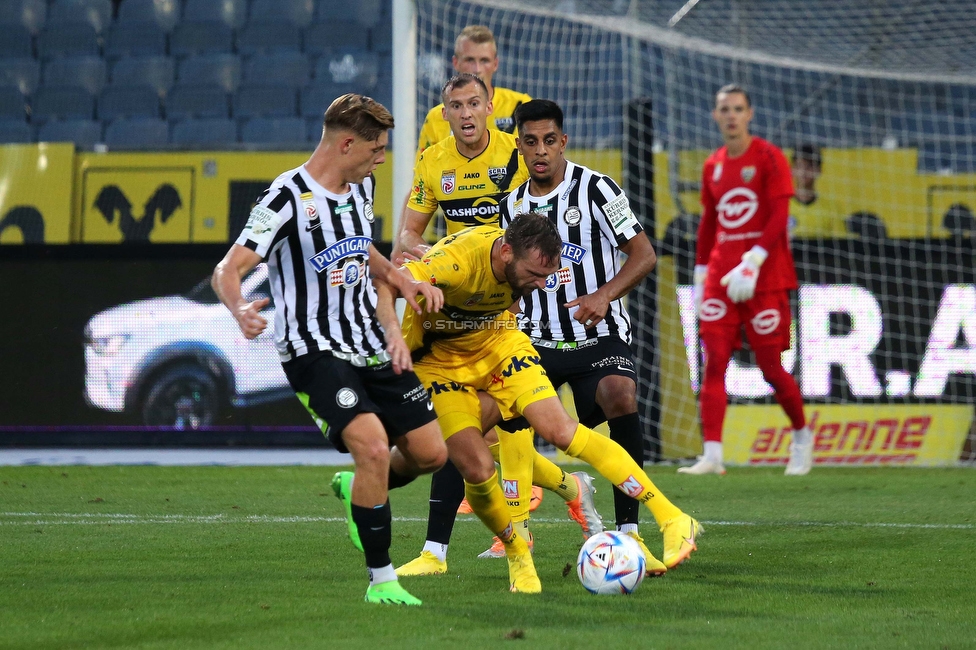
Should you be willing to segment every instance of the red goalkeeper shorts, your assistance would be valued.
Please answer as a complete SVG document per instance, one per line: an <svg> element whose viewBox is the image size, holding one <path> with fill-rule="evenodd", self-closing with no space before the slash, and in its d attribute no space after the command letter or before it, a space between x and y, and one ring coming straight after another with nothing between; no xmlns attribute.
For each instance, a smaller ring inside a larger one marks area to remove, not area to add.
<svg viewBox="0 0 976 650"><path fill-rule="evenodd" d="M791 317L789 294L787 290L770 291L755 294L752 299L738 304L732 303L722 290L720 295L709 293L707 289L699 312L700 335L703 341L707 341L709 337L725 338L733 341L733 349L741 348L741 331L744 325L746 338L753 349L765 346L775 346L781 351L789 350Z"/></svg>

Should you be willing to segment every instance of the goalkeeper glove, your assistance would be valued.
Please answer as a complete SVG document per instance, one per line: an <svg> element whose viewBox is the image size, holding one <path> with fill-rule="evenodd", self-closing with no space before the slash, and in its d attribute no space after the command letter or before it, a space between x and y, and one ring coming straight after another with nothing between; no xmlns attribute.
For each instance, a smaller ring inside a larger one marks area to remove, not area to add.
<svg viewBox="0 0 976 650"><path fill-rule="evenodd" d="M696 265L694 268L694 278L693 295L696 315L699 311L703 300L704 286L707 275L707 265Z"/></svg>
<svg viewBox="0 0 976 650"><path fill-rule="evenodd" d="M768 252L760 246L755 246L742 256L742 261L721 279L720 285L727 287L727 295L733 303L745 302L753 297L757 282L760 268L768 256Z"/></svg>

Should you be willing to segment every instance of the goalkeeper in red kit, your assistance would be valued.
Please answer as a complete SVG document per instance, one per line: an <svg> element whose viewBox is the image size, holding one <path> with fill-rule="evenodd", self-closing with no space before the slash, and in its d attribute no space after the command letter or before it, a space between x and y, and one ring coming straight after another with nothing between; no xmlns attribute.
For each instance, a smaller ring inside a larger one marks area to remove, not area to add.
<svg viewBox="0 0 976 650"><path fill-rule="evenodd" d="M743 330L765 380L773 387L776 399L788 416L793 430L786 475L805 475L812 469L812 435L806 423L801 394L795 379L782 367L781 354L789 348L791 316L789 292L798 286L787 230L789 199L794 194L790 167L782 151L769 142L748 133L753 111L747 92L737 85L726 85L717 92L713 116L726 143L707 159L703 168L701 194L703 210L697 238L694 294L705 358L699 402L705 451L696 464L677 470L686 474L723 474L722 431L727 404L725 376L733 351L741 346Z"/></svg>

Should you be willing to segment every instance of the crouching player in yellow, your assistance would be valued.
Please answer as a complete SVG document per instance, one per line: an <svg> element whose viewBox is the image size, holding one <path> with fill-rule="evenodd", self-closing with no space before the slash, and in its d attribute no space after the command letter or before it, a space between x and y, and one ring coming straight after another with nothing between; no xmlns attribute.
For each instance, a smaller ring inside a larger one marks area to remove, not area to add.
<svg viewBox="0 0 976 650"><path fill-rule="evenodd" d="M418 315L408 311L404 318L403 335L414 356L414 370L430 393L451 459L465 480L465 494L474 512L504 544L509 567L510 588L512 592L537 593L542 590L526 540L514 529L490 451L483 438L478 390L487 393L496 403L505 421L523 414L538 434L570 456L586 461L615 486L644 504L663 523L665 557L685 559L694 551L701 526L664 497L639 466L619 444L579 424L564 409L527 335L520 331L509 307L526 293L542 288L548 277L558 270L563 240L549 219L535 215L518 215L506 231L494 226L472 227L441 240L418 261L407 262L403 267L417 280L429 282L444 291L444 307L439 311Z"/></svg>

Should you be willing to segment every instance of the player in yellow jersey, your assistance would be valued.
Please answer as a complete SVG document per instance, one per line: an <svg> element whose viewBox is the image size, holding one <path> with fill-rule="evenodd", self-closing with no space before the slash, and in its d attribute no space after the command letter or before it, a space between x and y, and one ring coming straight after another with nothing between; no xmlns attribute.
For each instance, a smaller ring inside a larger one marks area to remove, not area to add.
<svg viewBox="0 0 976 650"><path fill-rule="evenodd" d="M523 295L545 286L547 278L558 270L563 240L553 224L545 217L531 214L517 216L506 231L493 226L472 227L440 241L418 261L408 261L404 268L417 280L430 282L444 291L444 307L439 311L418 316L408 312L404 318L404 338L414 352L414 368L432 397L450 457L464 478L467 498L476 515L502 540L509 563L511 590L525 592L542 591L524 537L514 528L488 447L483 438L479 391L494 399L505 421L523 415L539 435L569 455L587 462L619 489L646 505L664 525L664 557L669 566L676 566L694 551L701 525L666 499L622 446L571 419L558 398L527 335L520 331L509 307Z"/></svg>
<svg viewBox="0 0 976 650"><path fill-rule="evenodd" d="M493 34L487 27L480 25L471 25L464 28L455 40L455 49L452 62L456 72L474 74L484 82L495 111L487 122L487 128L509 133L514 133L514 112L519 105L531 99L529 95L505 88L493 86L492 79L499 65L496 43ZM417 159L425 149L451 135L453 127L443 114L444 104L439 104L429 111L422 126L418 144Z"/></svg>

